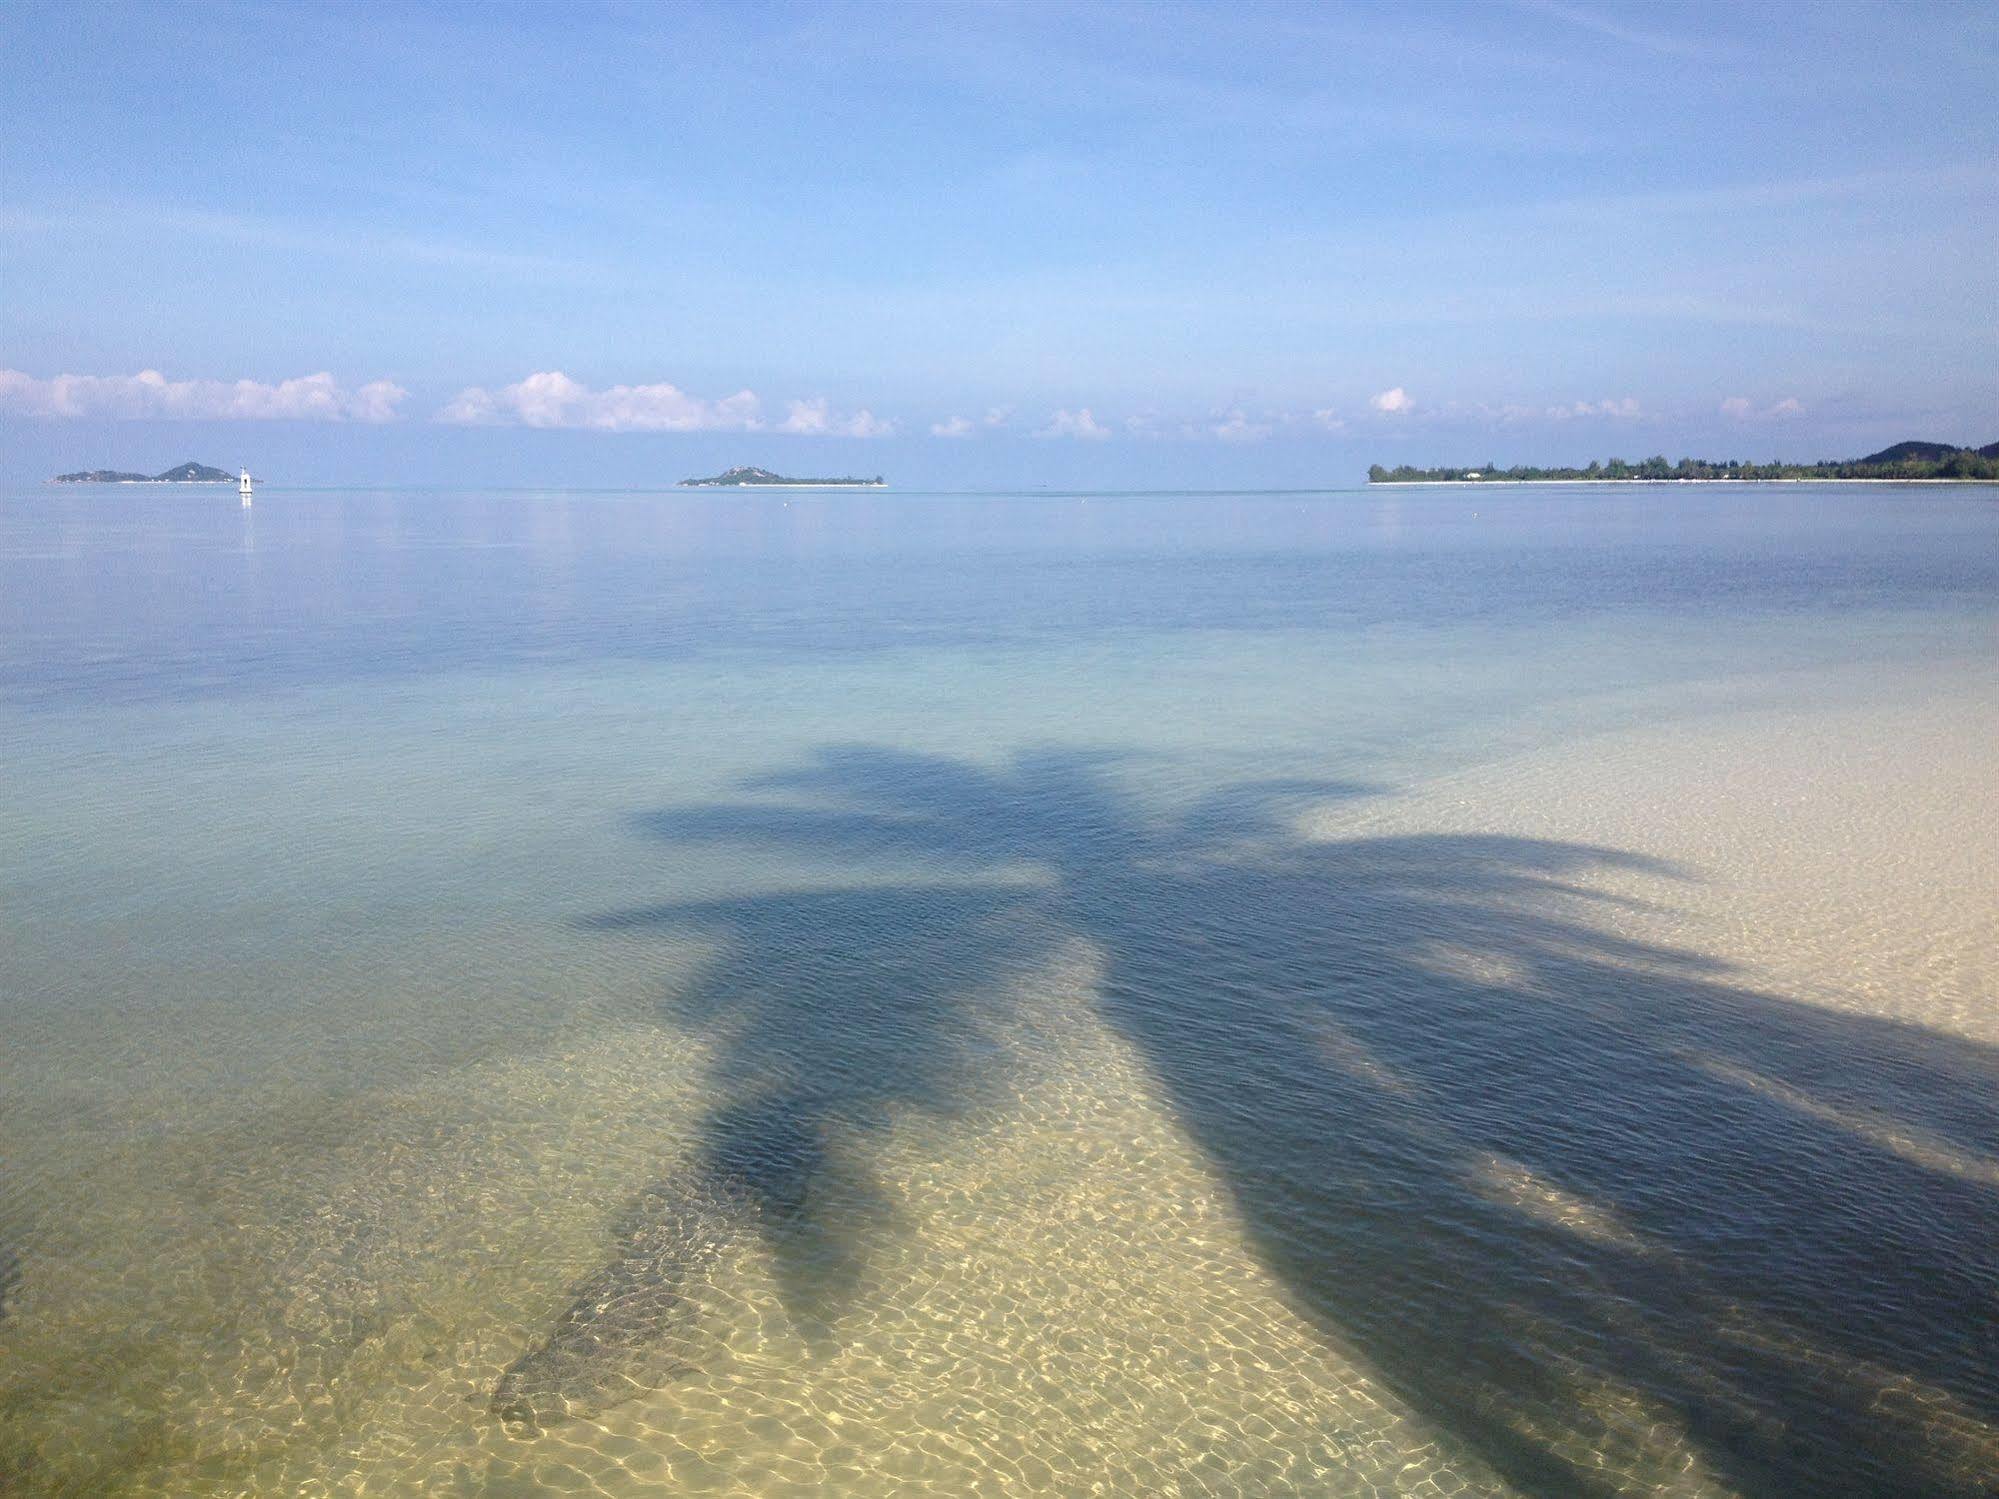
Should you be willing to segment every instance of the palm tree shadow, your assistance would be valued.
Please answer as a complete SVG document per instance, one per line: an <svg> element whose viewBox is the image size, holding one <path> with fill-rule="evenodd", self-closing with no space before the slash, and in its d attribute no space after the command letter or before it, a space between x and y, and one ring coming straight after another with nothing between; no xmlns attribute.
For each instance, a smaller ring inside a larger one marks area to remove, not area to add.
<svg viewBox="0 0 1999 1499"><path fill-rule="evenodd" d="M752 784L740 804L644 815L642 826L671 843L718 842L838 865L844 886L606 913L592 927L708 933L722 954L674 1010L715 1037L717 1107L704 1126L695 1175L738 1181L729 1161L767 1132L795 1165L746 1190L759 1223L823 1225L766 1236L798 1300L851 1296L868 1249L851 1204L820 1206L825 1141L838 1137L848 1155L900 1109L953 1113L1006 1100L1008 982L1080 937L1100 955L1099 1012L1151 1071L1163 1100L1227 1185L1260 1256L1300 1309L1440 1428L1533 1492L1605 1493L1647 1461L1645 1428L1662 1421L1722 1480L1748 1492L1969 1492L1999 1433L1991 1302L1999 1281L1999 1061L1991 1049L1907 1025L1832 1011L1741 987L1698 955L1631 942L1603 930L1585 881L1608 867L1671 878L1675 871L1613 849L1455 834L1307 843L1287 829L1295 805L1361 789L1305 782L1235 786L1167 819L1120 792L1104 757L1044 751L1000 768L852 746Z"/></svg>

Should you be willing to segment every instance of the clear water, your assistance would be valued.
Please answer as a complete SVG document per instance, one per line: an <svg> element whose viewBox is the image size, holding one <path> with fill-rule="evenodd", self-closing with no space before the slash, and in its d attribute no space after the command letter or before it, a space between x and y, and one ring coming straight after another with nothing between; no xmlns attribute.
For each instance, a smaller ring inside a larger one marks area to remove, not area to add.
<svg viewBox="0 0 1999 1499"><path fill-rule="evenodd" d="M1699 883L1649 850L1515 836L1495 804L1458 830L1330 839L1307 831L1330 808L1388 804L1487 764L1587 755L1595 736L1755 712L1804 726L1829 699L1878 717L1999 683L1999 492L1778 488L1010 496L290 492L16 489L0 507L0 1489L24 1493L940 1493L1975 1492L1999 1448L1999 1064L1988 1035L1813 1005L1700 950L1620 936L1595 877Z"/></svg>

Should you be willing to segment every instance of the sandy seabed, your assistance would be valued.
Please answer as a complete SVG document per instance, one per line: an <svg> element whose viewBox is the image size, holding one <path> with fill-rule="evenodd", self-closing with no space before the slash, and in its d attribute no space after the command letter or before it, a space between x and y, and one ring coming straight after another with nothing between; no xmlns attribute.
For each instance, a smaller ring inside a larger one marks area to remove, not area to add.
<svg viewBox="0 0 1999 1499"><path fill-rule="evenodd" d="M338 1147L300 1162L262 1138L196 1140L200 1161L135 1141L92 1182L65 1278L26 1286L7 1323L16 1362L0 1389L18 1424L0 1451L0 1476L22 1493L608 1495L1008 1494L1425 1495L1523 1492L1388 1382L1267 1270L1223 1175L1185 1131L1142 1061L1099 1015L1102 956L1073 938L1019 984L993 1046L1038 1060L977 1106L947 1117L913 1113L828 1145L827 1209L887 1227L854 1264L847 1310L825 1323L804 1316L778 1262L752 1242L692 1294L710 1351L701 1368L541 1432L508 1431L487 1409L496 1373L527 1349L614 1240L605 1212L648 1176L676 1170L701 1115L705 1038L656 1023L628 1025L357 1101ZM1604 732L1309 815L1303 832L1324 841L1468 834L1597 846L1659 862L1648 869L1581 862L1560 898L1630 943L1701 955L1734 986L1999 1043L1999 703L1976 674L1871 702L1745 707ZM1593 1471L1605 1492L1735 1493L1657 1403L1608 1381L1578 1387L1573 1409L1530 1437ZM1619 1244L1624 1224L1530 1172L1495 1161L1489 1189L1587 1242ZM1836 1122L1908 1160L1999 1183L1999 1164L1891 1123L1846 1114ZM1999 1452L1999 1432L1940 1398L1919 1412L1968 1473ZM91 1256L90 1244L147 1244L142 1257ZM239 1168L218 1182L206 1163L240 1147ZM1883 1420L1905 1418L1886 1389Z"/></svg>
<svg viewBox="0 0 1999 1499"><path fill-rule="evenodd" d="M1413 832L1500 834L1600 846L1668 862L1677 874L1666 879L1603 868L1580 876L1589 888L1625 899L1597 906L1594 919L1637 940L1688 949L1729 966L1740 981L1819 1004L1921 1025L1987 1044L1999 1044L1999 672L1977 670L1881 704L1838 701L1816 709L1749 707L1686 721L1582 735L1567 744L1426 783L1408 794L1321 813L1311 821L1312 837L1351 837Z"/></svg>

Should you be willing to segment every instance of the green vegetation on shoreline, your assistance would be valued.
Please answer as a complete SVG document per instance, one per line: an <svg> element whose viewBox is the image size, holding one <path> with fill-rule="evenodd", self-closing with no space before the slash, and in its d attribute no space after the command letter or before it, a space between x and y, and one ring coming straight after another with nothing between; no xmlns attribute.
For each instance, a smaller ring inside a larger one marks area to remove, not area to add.
<svg viewBox="0 0 1999 1499"><path fill-rule="evenodd" d="M1999 481L1999 441L1976 449L1909 440L1859 459L1796 463L1681 458L1676 464L1660 455L1633 464L1617 458L1591 463L1585 468L1521 466L1502 468L1493 465L1420 469L1405 464L1390 469L1376 463L1368 470L1369 483L1454 482L1595 482L1729 480L1946 480Z"/></svg>

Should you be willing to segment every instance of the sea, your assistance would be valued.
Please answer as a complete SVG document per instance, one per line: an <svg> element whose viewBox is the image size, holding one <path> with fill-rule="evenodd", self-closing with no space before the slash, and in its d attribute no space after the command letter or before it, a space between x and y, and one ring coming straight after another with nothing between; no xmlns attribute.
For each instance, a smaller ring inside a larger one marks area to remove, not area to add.
<svg viewBox="0 0 1999 1499"><path fill-rule="evenodd" d="M0 487L0 1491L12 1495L1975 1495L1999 1464L1999 488L1805 484L1170 493L287 489Z"/></svg>

